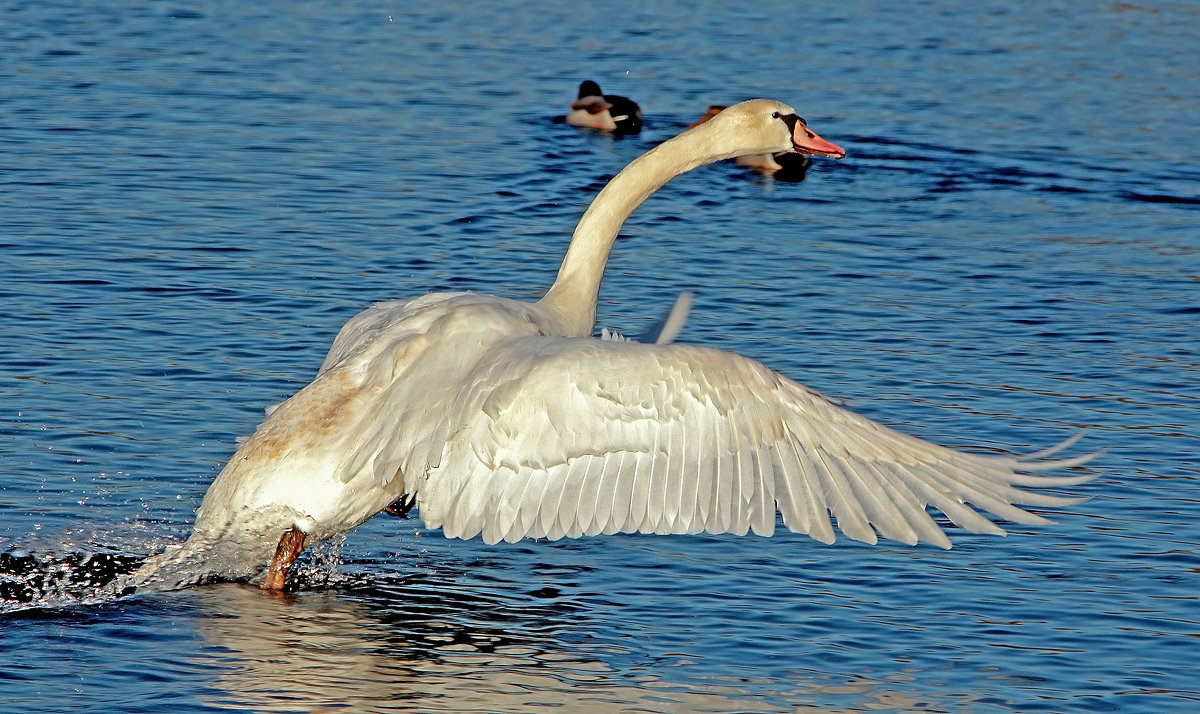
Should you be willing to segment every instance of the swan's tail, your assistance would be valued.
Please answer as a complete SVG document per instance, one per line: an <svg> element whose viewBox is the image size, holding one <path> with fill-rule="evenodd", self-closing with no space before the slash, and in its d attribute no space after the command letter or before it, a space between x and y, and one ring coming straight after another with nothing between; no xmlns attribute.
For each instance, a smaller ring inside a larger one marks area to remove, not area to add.
<svg viewBox="0 0 1200 714"><path fill-rule="evenodd" d="M659 344L669 344L673 342L685 324L690 312L693 296L690 291L683 291L677 297L670 311L666 314L648 331L638 338L639 342Z"/></svg>

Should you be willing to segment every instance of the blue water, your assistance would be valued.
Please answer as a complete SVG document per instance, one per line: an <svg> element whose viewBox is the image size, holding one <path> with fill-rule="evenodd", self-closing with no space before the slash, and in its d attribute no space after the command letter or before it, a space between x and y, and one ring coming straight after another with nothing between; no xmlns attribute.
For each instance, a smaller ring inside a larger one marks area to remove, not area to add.
<svg viewBox="0 0 1200 714"><path fill-rule="evenodd" d="M48 568L39 597L0 613L0 711L314 711L517 711L565 705L599 711L1194 711L1200 704L1200 144L1196 131L1200 11L1194 3L860 2L724 5L476 3L428 8L264 1L253 3L5 3L0 39L0 554ZM841 162L819 159L803 183L781 183L723 164L686 175L659 192L627 224L602 289L600 324L636 334L683 289L696 291L695 311L680 339L749 354L871 417L932 440L968 449L1033 451L1087 428L1081 449L1103 448L1087 503L1054 513L1055 527L1013 527L1006 539L953 532L955 549L817 542L785 532L772 538L631 536L493 546L445 539L414 521L379 517L352 533L339 551L305 561L307 587L278 598L235 584L91 603L74 583L81 557L142 557L185 536L207 484L268 406L308 382L341 324L372 301L455 288L534 298L550 283L573 225L603 182L632 158L696 120L706 106L756 96L782 98L849 155ZM583 78L639 101L647 117L641 136L613 139L556 123Z"/></svg>

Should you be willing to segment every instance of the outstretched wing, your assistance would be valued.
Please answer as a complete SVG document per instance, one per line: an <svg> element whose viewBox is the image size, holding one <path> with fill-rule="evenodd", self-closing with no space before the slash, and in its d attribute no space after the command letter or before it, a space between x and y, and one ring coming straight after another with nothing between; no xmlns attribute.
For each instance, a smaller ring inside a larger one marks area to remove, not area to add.
<svg viewBox="0 0 1200 714"><path fill-rule="evenodd" d="M975 508L1024 525L1049 522L1014 505L1065 505L1083 500L1026 491L1019 486L1066 486L1089 480L1092 476L1049 477L1029 475L1037 471L1074 466L1091 457L1053 461L967 454L905 435L836 406L818 394L748 358L709 348L537 337L511 341L489 353L474 372L452 408L452 427L441 460L417 493L422 516L430 527L442 527L448 537L470 538L481 533L486 543L620 532L773 534L778 510L787 528L827 543L835 539L830 513L847 537L873 544L879 535L911 544L923 541L949 548L951 542L925 508L932 504L956 524L972 532L1005 533Z"/></svg>

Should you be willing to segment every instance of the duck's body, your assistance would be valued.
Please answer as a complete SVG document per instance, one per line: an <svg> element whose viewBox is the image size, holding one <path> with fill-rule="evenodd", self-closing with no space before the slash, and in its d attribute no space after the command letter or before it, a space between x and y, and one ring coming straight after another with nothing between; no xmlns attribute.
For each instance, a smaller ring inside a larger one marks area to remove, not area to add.
<svg viewBox="0 0 1200 714"><path fill-rule="evenodd" d="M804 179L813 162L808 157L795 154L781 153L779 154L757 154L738 157L734 159L736 164L783 181L799 181Z"/></svg>
<svg viewBox="0 0 1200 714"><path fill-rule="evenodd" d="M1014 487L1076 484L1090 477L1046 478L1026 473L1080 462L1045 462L965 454L903 435L842 409L753 360L711 348L592 339L599 286L618 229L638 204L673 177L710 161L789 149L841 158L843 150L817 136L787 105L758 99L731 107L718 118L664 143L631 163L602 190L580 221L554 284L537 304L472 293L442 293L374 305L344 325L313 382L275 409L232 458L205 495L192 535L183 546L149 560L132 583L169 588L212 579L250 580L277 589L302 545L344 533L389 506L403 510L415 503L425 524L452 537L482 536L486 542L620 532L772 534L779 512L788 528L828 543L834 538L830 512L849 537L873 543L877 533L909 543L924 541L947 547L951 543L924 507L932 504L969 531L1003 533L966 502L1020 523L1043 523L1043 519L1012 505L1074 502Z"/></svg>
<svg viewBox="0 0 1200 714"><path fill-rule="evenodd" d="M641 128L642 116L640 108L636 103L626 97L618 95L604 95L596 82L588 80L581 83L576 100L572 102L570 110L566 117L566 123L576 126L624 134L637 133Z"/></svg>

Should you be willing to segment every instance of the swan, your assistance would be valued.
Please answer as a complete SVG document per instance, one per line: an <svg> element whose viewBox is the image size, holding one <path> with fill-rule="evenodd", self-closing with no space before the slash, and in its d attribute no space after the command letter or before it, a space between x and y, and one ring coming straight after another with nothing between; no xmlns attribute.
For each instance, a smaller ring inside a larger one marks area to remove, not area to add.
<svg viewBox="0 0 1200 714"><path fill-rule="evenodd" d="M783 181L800 181L804 179L812 162L809 156L802 154L790 152L778 152L773 154L769 153L753 154L735 157L734 162L738 165L749 168ZM708 121L725 109L726 105L711 105L697 122L691 124L688 128L693 128Z"/></svg>
<svg viewBox="0 0 1200 714"><path fill-rule="evenodd" d="M642 115L640 108L636 103L625 97L617 95L604 95L596 82L589 80L581 83L576 100L571 105L571 110L567 115L565 121L571 125L625 134L632 134L640 131Z"/></svg>
<svg viewBox="0 0 1200 714"><path fill-rule="evenodd" d="M906 435L852 413L750 358L708 347L592 339L602 275L619 229L636 207L671 178L704 164L750 153L796 152L842 159L845 150L815 134L790 106L771 100L750 100L663 143L633 161L603 188L579 221L555 280L540 301L531 303L469 292L436 293L373 305L344 324L313 381L273 410L232 457L205 494L189 539L142 564L131 585L159 590L224 579L256 582L264 589L282 589L289 567L305 545L341 535L380 512L405 513L415 505L428 528L441 528L446 537L498 542L627 532L773 534L778 512L787 528L828 544L835 540L834 525L852 539L874 544L878 537L950 548L951 542L926 505L972 533L1005 533L975 508L1024 525L1050 522L1013 504L1056 506L1084 501L1020 488L1071 486L1094 476L1038 476L1036 472L1077 466L1095 455L1048 460L1074 440L1022 458L964 453Z"/></svg>

